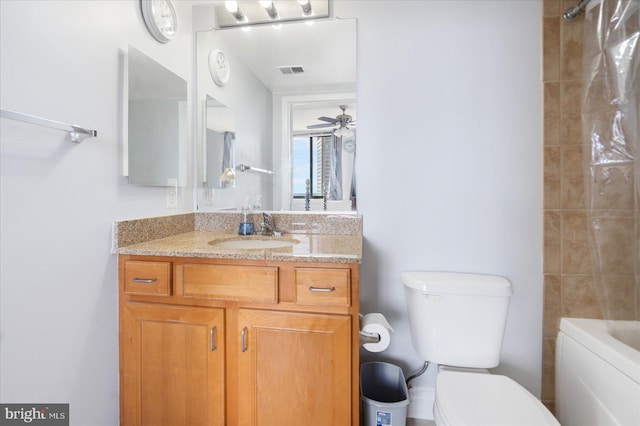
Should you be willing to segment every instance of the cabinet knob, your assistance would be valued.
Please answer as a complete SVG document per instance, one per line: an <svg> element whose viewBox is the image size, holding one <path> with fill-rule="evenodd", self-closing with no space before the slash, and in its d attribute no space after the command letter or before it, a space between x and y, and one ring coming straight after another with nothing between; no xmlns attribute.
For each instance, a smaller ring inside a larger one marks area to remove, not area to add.
<svg viewBox="0 0 640 426"><path fill-rule="evenodd" d="M152 283L158 280L156 279L158 278L147 279L139 278L135 278L131 281L138 283Z"/></svg>

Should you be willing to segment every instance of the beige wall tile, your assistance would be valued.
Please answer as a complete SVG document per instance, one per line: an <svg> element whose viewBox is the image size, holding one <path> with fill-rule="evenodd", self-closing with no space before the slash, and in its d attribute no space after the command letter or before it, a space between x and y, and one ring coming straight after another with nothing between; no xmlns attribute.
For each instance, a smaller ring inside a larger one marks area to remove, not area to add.
<svg viewBox="0 0 640 426"><path fill-rule="evenodd" d="M623 212L613 215L612 211L590 219L597 225L597 229L594 234L599 248L598 252L600 256L599 260L601 273L615 275L634 275L634 255L633 250L635 242L633 237L634 233L634 222L631 211L627 216Z"/></svg>
<svg viewBox="0 0 640 426"><path fill-rule="evenodd" d="M544 279L544 305L545 307L543 315L543 336L555 338L558 328L561 315L561 279L560 275L545 274Z"/></svg>
<svg viewBox="0 0 640 426"><path fill-rule="evenodd" d="M561 142L561 126L562 122L561 117L561 84L558 82L545 82L543 85L543 105L544 109L543 118L543 131L544 145L547 146L559 145Z"/></svg>
<svg viewBox="0 0 640 426"><path fill-rule="evenodd" d="M549 17L556 16L556 17L561 15L561 8L562 0L543 0L543 17Z"/></svg>
<svg viewBox="0 0 640 426"><path fill-rule="evenodd" d="M582 109L583 85L581 81L561 81L561 110L563 114L570 112L581 112ZM563 125L564 123L564 116L563 118Z"/></svg>
<svg viewBox="0 0 640 426"><path fill-rule="evenodd" d="M544 192L543 209L557 209L561 207L561 149L557 146L546 146L543 151L544 157L544 168L543 172L544 180Z"/></svg>
<svg viewBox="0 0 640 426"><path fill-rule="evenodd" d="M542 400L553 401L555 398L555 351L556 342L555 337L545 337L543 340L542 374L543 378L542 380L541 397Z"/></svg>
<svg viewBox="0 0 640 426"><path fill-rule="evenodd" d="M543 20L543 38L542 42L543 46L543 81L557 81L560 77L561 44L560 42L561 28L560 17L545 17Z"/></svg>
<svg viewBox="0 0 640 426"><path fill-rule="evenodd" d="M596 290L591 275L563 275L561 284L562 314L563 317L596 318L602 318L602 311L599 304Z"/></svg>
<svg viewBox="0 0 640 426"><path fill-rule="evenodd" d="M560 134L561 143L565 145L582 145L584 142L582 137L583 133L582 124L582 115L580 111L564 111L562 115L562 123L560 131L561 135Z"/></svg>
<svg viewBox="0 0 640 426"><path fill-rule="evenodd" d="M543 213L544 221L544 244L543 271L547 274L559 274L561 271L561 215L559 211L546 211Z"/></svg>
<svg viewBox="0 0 640 426"><path fill-rule="evenodd" d="M582 154L583 150L581 145L562 146L562 151L561 194L561 205L563 209L585 209L584 175L584 170Z"/></svg>
<svg viewBox="0 0 640 426"><path fill-rule="evenodd" d="M582 78L583 36L583 15L571 23L562 19L560 25L561 41L560 78L563 80L574 80Z"/></svg>
<svg viewBox="0 0 640 426"><path fill-rule="evenodd" d="M562 234L561 248L562 264L562 274L592 274L592 262L590 253L586 213L585 211L563 211L562 214L561 230Z"/></svg>
<svg viewBox="0 0 640 426"><path fill-rule="evenodd" d="M624 320L633 320L635 317L635 294L636 288L634 276L613 276L605 277L602 282L597 284L603 286L602 292L597 290L598 295L604 293L605 303L604 315L606 319Z"/></svg>
<svg viewBox="0 0 640 426"><path fill-rule="evenodd" d="M591 188L589 195L592 199L589 204L596 209L609 209L632 210L634 205L634 192L633 167L630 163L628 166L616 164L606 165L596 167L592 167L592 180L589 187Z"/></svg>

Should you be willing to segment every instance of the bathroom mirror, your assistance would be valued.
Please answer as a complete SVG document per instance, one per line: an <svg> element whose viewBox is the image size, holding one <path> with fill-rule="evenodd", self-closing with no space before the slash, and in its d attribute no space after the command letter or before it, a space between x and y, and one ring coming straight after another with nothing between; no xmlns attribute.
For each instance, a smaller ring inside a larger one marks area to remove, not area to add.
<svg viewBox="0 0 640 426"><path fill-rule="evenodd" d="M202 148L204 187L222 189L235 187L235 115L230 108L208 95L205 101L203 121L206 125L203 133L205 138Z"/></svg>
<svg viewBox="0 0 640 426"><path fill-rule="evenodd" d="M187 82L138 50L129 45L127 60L127 113L126 164L125 168L130 184L153 186L187 186L187 140L188 136L187 109Z"/></svg>
<svg viewBox="0 0 640 426"><path fill-rule="evenodd" d="M265 210L304 210L304 203L294 189L293 158L293 138L304 134L331 134L341 126L334 119L342 113L340 105L349 105L346 113L356 118L356 19L317 20L312 25L302 22L281 24L278 29L270 25L254 26L248 31L238 28L197 32L197 95L203 105L207 95L226 105L236 113L236 163L273 171L272 175L236 170L236 185L233 195L215 196L204 184L198 191L198 206L205 209L238 208L246 197L260 196ZM342 199L329 201L327 210L353 210L355 201L355 130L347 144L347 150L354 149L340 163L349 165L342 168L343 184ZM218 51L224 52L229 64L229 81L222 85L216 84L210 75L209 56ZM322 196L317 190L311 200L312 210L323 210ZM198 135L199 142L198 155L204 155L206 140L205 131ZM307 129L318 125L327 125L320 128ZM354 131L356 123L350 123Z"/></svg>

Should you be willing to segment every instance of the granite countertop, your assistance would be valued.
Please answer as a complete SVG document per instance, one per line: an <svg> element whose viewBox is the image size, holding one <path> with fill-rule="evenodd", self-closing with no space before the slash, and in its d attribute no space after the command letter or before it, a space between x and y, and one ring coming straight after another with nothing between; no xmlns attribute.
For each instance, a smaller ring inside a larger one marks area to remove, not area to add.
<svg viewBox="0 0 640 426"><path fill-rule="evenodd" d="M237 235L207 231L193 231L177 235L127 246L118 249L118 254L161 256L212 258L253 259L283 261L302 261L348 263L361 263L361 256L362 239L360 236L346 235L296 234L290 234L285 237L299 242L288 247L264 249L245 249L219 248L208 242L242 238Z"/></svg>
<svg viewBox="0 0 640 426"><path fill-rule="evenodd" d="M256 239L271 238L257 236L241 237L234 231L237 224L237 217L217 214L211 214L204 216L196 216L194 226L194 219L185 215L172 217L153 218L150 224L147 219L137 221L117 222L114 227L114 243L113 252L117 254L155 256L238 259L284 261L328 262L337 263L362 263L362 239L361 226L361 217L356 217L355 226L351 218L328 218L332 223L324 224L315 217L310 221L311 216L295 216L293 225L301 226L304 220L313 225L308 229L300 229L294 232L285 232L282 238L295 241L291 246L276 248L244 249L218 247L209 243L233 239ZM286 217L280 217L280 223L286 225ZM335 232L331 234L323 233L329 229ZM213 217L215 225L209 224ZM231 226L220 224L231 222Z"/></svg>

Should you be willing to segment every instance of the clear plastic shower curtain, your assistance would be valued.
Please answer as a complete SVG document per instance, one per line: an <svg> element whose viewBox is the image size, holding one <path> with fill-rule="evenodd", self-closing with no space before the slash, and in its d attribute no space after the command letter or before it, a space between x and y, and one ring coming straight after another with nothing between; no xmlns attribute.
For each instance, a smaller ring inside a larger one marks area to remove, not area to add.
<svg viewBox="0 0 640 426"><path fill-rule="evenodd" d="M583 124L587 214L590 230L594 269L594 279L604 319L639 319L640 306L640 281L638 274L640 267L640 216L638 208L640 195L640 0L592 0L587 6L585 18L584 49L584 85Z"/></svg>

